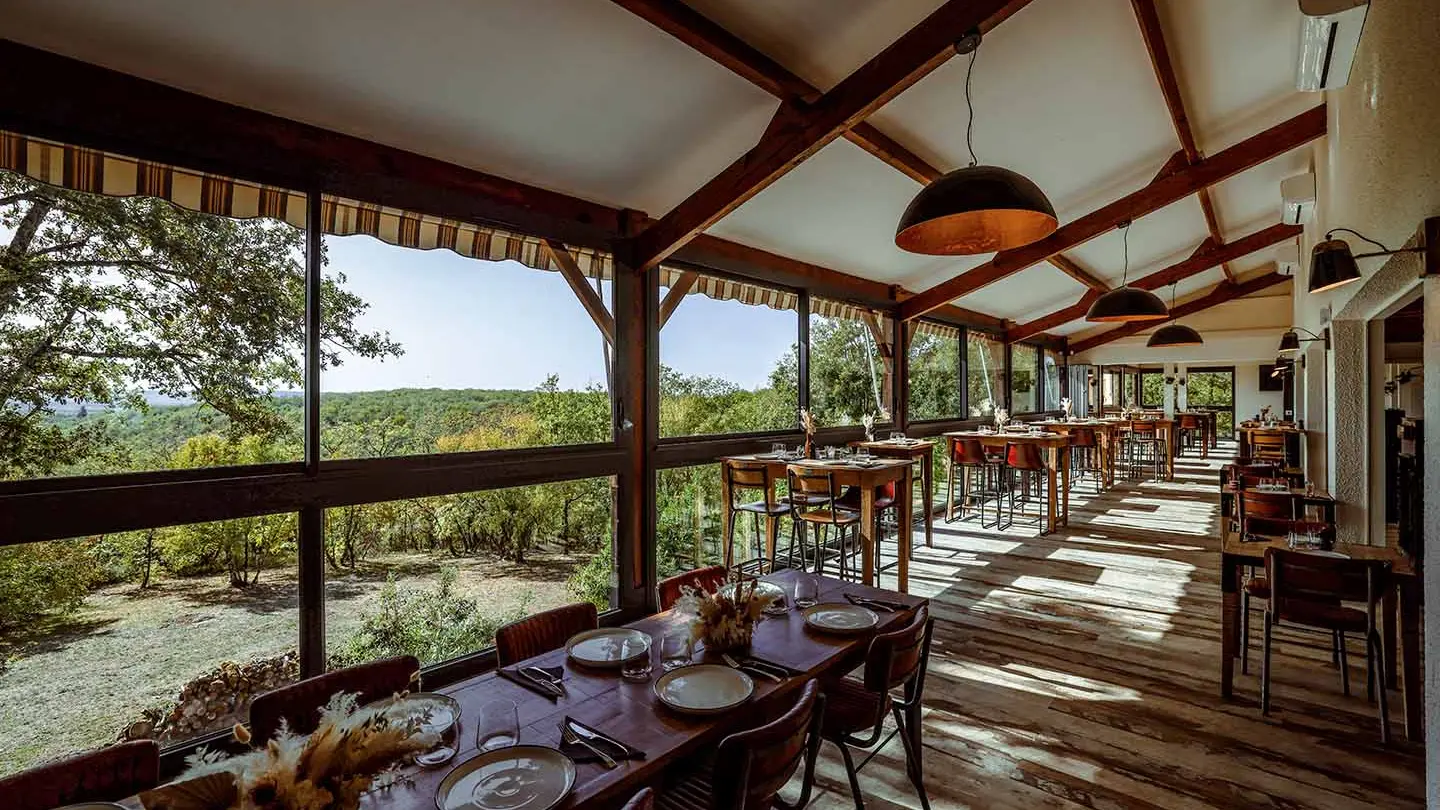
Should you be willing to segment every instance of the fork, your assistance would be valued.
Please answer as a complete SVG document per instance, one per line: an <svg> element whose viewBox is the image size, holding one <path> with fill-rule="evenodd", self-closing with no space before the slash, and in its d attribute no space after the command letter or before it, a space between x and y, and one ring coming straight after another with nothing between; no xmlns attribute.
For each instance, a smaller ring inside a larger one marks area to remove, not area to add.
<svg viewBox="0 0 1440 810"><path fill-rule="evenodd" d="M563 741L567 744L577 744L582 746L598 757L602 765L607 769L614 769L618 766L614 759L583 738L562 719L560 726Z"/></svg>
<svg viewBox="0 0 1440 810"><path fill-rule="evenodd" d="M534 680L540 681L551 687L558 693L564 695L566 691L562 681L556 678L543 669L535 666L527 666L521 668L521 672Z"/></svg>
<svg viewBox="0 0 1440 810"><path fill-rule="evenodd" d="M776 683L781 683L783 680L774 674L757 667L747 667L742 665L727 653L722 653L722 660L733 669L745 671L762 676Z"/></svg>

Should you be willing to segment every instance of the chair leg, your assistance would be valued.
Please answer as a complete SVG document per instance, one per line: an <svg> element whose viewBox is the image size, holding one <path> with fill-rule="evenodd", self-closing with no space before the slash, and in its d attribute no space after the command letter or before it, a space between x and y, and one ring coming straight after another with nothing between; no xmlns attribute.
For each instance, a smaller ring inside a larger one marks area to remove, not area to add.
<svg viewBox="0 0 1440 810"><path fill-rule="evenodd" d="M1340 660L1340 653L1341 643L1339 631L1332 631L1332 664L1338 668Z"/></svg>
<svg viewBox="0 0 1440 810"><path fill-rule="evenodd" d="M907 773L917 791L923 810L931 810L927 792L923 780L923 773L920 760L921 748L918 725L913 729L909 728L911 724L904 721L902 713L898 709L895 713L895 718L906 757Z"/></svg>
<svg viewBox="0 0 1440 810"><path fill-rule="evenodd" d="M1343 631L1338 633L1340 643L1339 654L1343 694L1349 697L1350 691L1349 672L1345 639L1345 635Z"/></svg>
<svg viewBox="0 0 1440 810"><path fill-rule="evenodd" d="M1250 594L1242 588L1241 596L1242 608L1240 620L1241 648L1241 673L1248 675L1249 620L1250 616Z"/></svg>
<svg viewBox="0 0 1440 810"><path fill-rule="evenodd" d="M1390 740L1388 717L1388 702L1387 691L1384 687L1387 669L1384 653L1384 649L1377 632L1372 630L1368 635L1368 645L1369 653L1375 662L1376 681L1381 685L1378 691L1378 706L1379 710L1382 744L1388 745Z"/></svg>
<svg viewBox="0 0 1440 810"><path fill-rule="evenodd" d="M723 560L727 568L731 568L734 564L733 551L733 543L735 528L735 523L739 516L732 510L730 513L730 519L726 524L726 528L724 541Z"/></svg>
<svg viewBox="0 0 1440 810"><path fill-rule="evenodd" d="M1268 716L1270 712L1272 625L1271 618L1267 609L1264 620L1261 684L1261 702L1262 714Z"/></svg>
<svg viewBox="0 0 1440 810"><path fill-rule="evenodd" d="M850 750L844 742L834 741L840 750L852 792L852 797L855 803L856 810L864 810L863 797L858 779L858 774Z"/></svg>

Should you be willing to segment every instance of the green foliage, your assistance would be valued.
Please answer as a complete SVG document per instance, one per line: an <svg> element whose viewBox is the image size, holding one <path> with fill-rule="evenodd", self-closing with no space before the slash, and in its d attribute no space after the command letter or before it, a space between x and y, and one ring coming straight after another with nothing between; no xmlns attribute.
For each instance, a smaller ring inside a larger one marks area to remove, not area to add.
<svg viewBox="0 0 1440 810"><path fill-rule="evenodd" d="M822 425L858 425L866 414L874 414L878 423L889 421L878 415L890 408L888 392L884 387L885 366L869 328L858 320L817 317L811 318L810 347L811 408Z"/></svg>
<svg viewBox="0 0 1440 810"><path fill-rule="evenodd" d="M456 572L447 567L441 571L437 585L433 589L400 588L392 575L382 589L377 611L362 613L360 626L353 635L331 652L331 667L342 667L398 655L414 655L424 664L446 661L493 645L495 631L505 623L523 617L528 611L528 597L515 609L501 616L492 617L482 613L476 601L455 593Z"/></svg>
<svg viewBox="0 0 1440 810"><path fill-rule="evenodd" d="M568 590L576 599L593 603L601 611L608 610L611 605L611 592L615 579L614 552L611 544L608 540L604 545L571 575L567 583Z"/></svg>
<svg viewBox="0 0 1440 810"><path fill-rule="evenodd" d="M959 347L958 338L939 335L928 332L916 332L911 340L909 358L910 419L917 421L960 417Z"/></svg>
<svg viewBox="0 0 1440 810"><path fill-rule="evenodd" d="M87 550L83 541L57 541L0 547L0 630L21 626L47 613L66 613L80 606L90 584Z"/></svg>

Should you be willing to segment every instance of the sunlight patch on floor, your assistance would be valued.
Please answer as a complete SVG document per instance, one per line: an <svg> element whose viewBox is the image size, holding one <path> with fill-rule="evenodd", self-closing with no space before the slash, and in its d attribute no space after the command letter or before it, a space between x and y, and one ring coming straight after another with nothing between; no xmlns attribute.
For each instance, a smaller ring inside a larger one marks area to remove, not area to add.
<svg viewBox="0 0 1440 810"><path fill-rule="evenodd" d="M1024 664L1013 663L998 667L984 664L947 659L937 665L932 658L931 673L994 686L1000 686L1029 694L1052 698L1101 702L1128 702L1141 700L1142 694L1136 690L1057 670L1046 669Z"/></svg>

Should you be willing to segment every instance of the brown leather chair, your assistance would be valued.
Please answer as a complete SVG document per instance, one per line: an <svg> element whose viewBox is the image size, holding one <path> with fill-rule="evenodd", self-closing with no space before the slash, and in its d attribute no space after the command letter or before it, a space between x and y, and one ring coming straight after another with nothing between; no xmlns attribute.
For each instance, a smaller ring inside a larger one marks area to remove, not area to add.
<svg viewBox="0 0 1440 810"><path fill-rule="evenodd" d="M1255 462L1271 461L1283 466L1288 466L1288 456L1286 448L1286 436L1284 432L1276 430L1253 430L1250 435L1250 455Z"/></svg>
<svg viewBox="0 0 1440 810"><path fill-rule="evenodd" d="M705 593L715 593L728 579L728 570L722 565L714 565L689 571L661 580L657 585L657 601L660 611L669 610L679 600L686 586Z"/></svg>
<svg viewBox="0 0 1440 810"><path fill-rule="evenodd" d="M277 733L283 720L292 733L309 734L319 723L319 710L327 704L336 693L356 693L361 704L389 697L418 685L419 661L413 656L398 656L334 671L271 691L254 698L249 709L249 724L252 739L256 745L262 745Z"/></svg>
<svg viewBox="0 0 1440 810"><path fill-rule="evenodd" d="M826 690L827 703L821 736L840 748L857 809L863 810L863 797L850 747L870 749L883 747L892 736L900 735L906 756L907 773L918 793L923 808L929 809L928 795L923 782L921 726L924 684L934 624L925 606L921 606L908 624L899 630L877 635L871 642L866 657L863 682L843 678L831 683ZM881 741L887 714L893 714L897 730ZM902 695L893 694L898 688Z"/></svg>
<svg viewBox="0 0 1440 810"><path fill-rule="evenodd" d="M1177 427L1181 448L1193 448L1198 438L1202 446L1206 446L1205 433L1200 420L1196 415L1187 413L1178 415Z"/></svg>
<svg viewBox="0 0 1440 810"><path fill-rule="evenodd" d="M1152 420L1137 419L1130 422L1130 430L1125 439L1127 465L1131 477L1137 479L1148 462L1152 467L1152 472L1157 478L1161 476L1165 465L1164 453L1169 451L1159 437L1158 424Z"/></svg>
<svg viewBox="0 0 1440 810"><path fill-rule="evenodd" d="M1071 468L1071 488L1088 473L1094 480L1097 494L1101 491L1104 479L1098 436L1093 428L1074 428L1069 433Z"/></svg>
<svg viewBox="0 0 1440 810"><path fill-rule="evenodd" d="M833 552L838 558L839 576L843 579L853 578L850 563L860 552L858 530L860 519L858 504L853 510L840 501L842 494L838 489L832 472L820 471L801 465L789 465L787 469L788 488L796 528L792 530L799 534L803 558L807 526L816 529L815 557L816 573L823 574L827 557ZM833 545L829 537L829 529L834 529L836 535ZM792 550L797 540L792 535Z"/></svg>
<svg viewBox="0 0 1440 810"><path fill-rule="evenodd" d="M159 785L159 744L153 740L136 740L118 744L40 766L0 779L0 806L8 810L51 810L60 806L85 802L116 802Z"/></svg>
<svg viewBox="0 0 1440 810"><path fill-rule="evenodd" d="M503 625L496 633L497 661L500 667L509 666L525 660L561 648L574 634L598 628L598 611L593 603L581 602L552 609Z"/></svg>
<svg viewBox="0 0 1440 810"><path fill-rule="evenodd" d="M1325 556L1271 547L1265 550L1266 577L1270 586L1270 596L1265 613L1261 686L1262 713L1268 715L1270 710L1272 631L1280 622L1332 632L1338 638L1342 688L1346 696L1350 694L1348 670L1344 641L1346 633L1362 634L1366 640L1367 658L1367 696L1375 701L1377 694L1382 744L1389 742L1385 652L1377 627L1378 608L1386 590L1390 586L1388 563ZM1364 602L1365 609L1350 607L1345 602Z"/></svg>
<svg viewBox="0 0 1440 810"><path fill-rule="evenodd" d="M900 515L900 501L897 496L898 482L890 481L875 487L874 494L874 524L871 528L876 545L876 571L888 570L898 565L898 543L904 541L910 535L913 543L913 533L906 532L899 527ZM895 558L888 564L881 561L885 536L883 519L887 512L892 512L897 530L897 546ZM836 505L860 513L862 492L860 488L851 486L845 488Z"/></svg>
<svg viewBox="0 0 1440 810"><path fill-rule="evenodd" d="M960 519L964 520L966 510L977 496L971 492L975 473L980 472L980 485L978 494L980 523L983 529L998 525L1000 520L999 489L1003 466L1003 458L989 453L978 439L956 439L952 445L950 473L947 477L947 507L945 519L946 523L955 522L955 488L957 475L961 485ZM985 523L985 502L990 495L996 498L996 519L994 523Z"/></svg>
<svg viewBox="0 0 1440 810"><path fill-rule="evenodd" d="M1028 502L1033 483L1032 478L1038 475L1042 492L1048 485L1047 469L1041 448L1035 444L1021 442L1006 444L1006 458L1005 471L1012 479L1006 483L1010 500L1009 522L1005 524L1005 529L1014 524L1016 482L1012 478L1014 473L1020 473L1019 488L1024 495L1023 501ZM1042 535L1045 534L1048 497L1040 499L1038 523Z"/></svg>
<svg viewBox="0 0 1440 810"><path fill-rule="evenodd" d="M775 492L775 480L767 463L736 460L730 460L723 463L723 472L727 479L731 501L725 506L729 511L724 550L724 562L728 568L759 575L773 570L773 560L768 559L761 536L760 523L762 518L777 518L792 514L792 505L786 500L782 500ZM742 513L751 515L754 530L751 556L737 562L734 556L734 541L735 527ZM747 502L745 493L760 490L761 500Z"/></svg>
<svg viewBox="0 0 1440 810"><path fill-rule="evenodd" d="M654 806L654 799L655 795L653 789L647 787L642 789L631 798L624 806L621 810L651 810Z"/></svg>
<svg viewBox="0 0 1440 810"><path fill-rule="evenodd" d="M691 770L666 786L656 797L656 805L665 810L755 810L774 807L784 810L800 810L808 804L813 789L815 764L821 739L820 728L826 704L817 680L805 685L795 706L774 721L754 729L732 734L722 740L711 764ZM785 801L778 794L802 766L800 794L794 802Z"/></svg>

